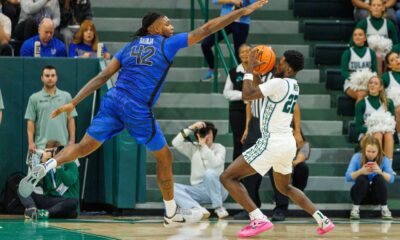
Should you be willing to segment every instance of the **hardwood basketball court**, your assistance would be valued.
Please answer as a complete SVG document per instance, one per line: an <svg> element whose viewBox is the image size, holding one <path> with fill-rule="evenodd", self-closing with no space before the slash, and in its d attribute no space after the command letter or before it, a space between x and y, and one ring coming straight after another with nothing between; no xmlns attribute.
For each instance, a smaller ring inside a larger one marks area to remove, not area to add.
<svg viewBox="0 0 400 240"><path fill-rule="evenodd" d="M237 239L236 232L248 222L244 221L226 220L218 221L214 219L185 227L168 229L163 227L161 218L157 217L113 217L109 216L89 217L71 220L61 220L37 221L25 220L21 217L5 216L0 216L0 240L12 240L27 239L31 240L40 239L94 240L101 239L131 239L150 240L167 239L171 240L208 239L212 240L227 239ZM345 219L333 219L336 225L335 229L324 236L318 236L316 233L316 225L311 218L306 218L296 219L294 218L287 221L276 223L273 229L251 239L339 239L343 240L354 239L400 239L400 222L398 219L391 221L382 221L379 219L369 219L361 220L356 222Z"/></svg>

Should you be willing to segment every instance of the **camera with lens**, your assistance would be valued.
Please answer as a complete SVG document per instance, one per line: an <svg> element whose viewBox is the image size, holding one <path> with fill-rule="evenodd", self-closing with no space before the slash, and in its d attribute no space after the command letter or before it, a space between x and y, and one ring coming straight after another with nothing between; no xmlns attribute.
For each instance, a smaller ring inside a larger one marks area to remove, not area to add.
<svg viewBox="0 0 400 240"><path fill-rule="evenodd" d="M206 137L210 130L213 132L213 139L214 141L217 134L217 130L214 125L213 123L209 122L204 122L206 126L202 128L198 129L195 130L195 135L196 139L198 138L197 133L201 139L202 138Z"/></svg>
<svg viewBox="0 0 400 240"><path fill-rule="evenodd" d="M60 146L49 149L35 149L37 150L33 153L31 153L29 154L28 163L31 167L33 167L41 163L43 156L44 153L46 152L50 152L51 154L50 158L51 157L53 157L65 147L63 146Z"/></svg>

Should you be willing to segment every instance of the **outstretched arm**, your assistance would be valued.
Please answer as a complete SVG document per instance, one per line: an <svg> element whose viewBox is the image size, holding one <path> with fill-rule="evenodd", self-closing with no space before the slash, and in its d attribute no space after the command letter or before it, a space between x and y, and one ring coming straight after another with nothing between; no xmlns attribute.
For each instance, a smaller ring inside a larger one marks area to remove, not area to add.
<svg viewBox="0 0 400 240"><path fill-rule="evenodd" d="M250 14L268 2L268 0L258 0L258 1L244 8L241 8L231 12L229 14L215 18L211 20L203 25L192 31L188 35L188 46L192 46L206 37L222 29L233 22L237 19L243 16Z"/></svg>
<svg viewBox="0 0 400 240"><path fill-rule="evenodd" d="M120 69L121 65L119 61L115 58L113 58L107 67L101 72L96 76L89 81L78 93L71 101L71 102L60 107L54 111L51 115L52 118L54 118L60 114L64 112L70 113L75 107L75 106L88 96L98 89L105 83L106 83L108 79Z"/></svg>

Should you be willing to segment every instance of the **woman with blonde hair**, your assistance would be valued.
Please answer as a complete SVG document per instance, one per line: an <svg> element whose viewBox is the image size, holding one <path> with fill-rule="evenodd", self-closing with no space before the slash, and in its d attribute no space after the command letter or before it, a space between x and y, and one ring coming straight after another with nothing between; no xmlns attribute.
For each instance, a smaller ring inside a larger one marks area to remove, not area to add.
<svg viewBox="0 0 400 240"><path fill-rule="evenodd" d="M100 44L99 39L94 23L90 20L86 20L82 22L79 30L75 35L73 41L69 47L69 57L94 58L98 57L98 54L97 54L99 46L103 48L101 52L101 57L106 59L110 59L110 55L107 49L104 45Z"/></svg>
<svg viewBox="0 0 400 240"><path fill-rule="evenodd" d="M351 197L353 202L353 206L350 215L350 219L355 220L360 219L359 208L361 204L377 204L381 205L381 213L383 219L392 219L392 215L387 205L387 188L386 183L394 183L394 178L393 171L390 164L390 161L384 154L379 140L371 135L368 135L362 142L362 148L360 152L354 154L350 162L345 175L347 182L355 182L351 189Z"/></svg>
<svg viewBox="0 0 400 240"><path fill-rule="evenodd" d="M385 93L382 79L374 75L368 82L368 96L367 96L356 104L356 130L359 135L359 140L362 141L365 137L366 133L372 134L380 143L383 147L383 150L386 156L391 160L393 159L393 155L394 141L393 136L395 129L395 122L394 118L395 114L393 101L387 98Z"/></svg>

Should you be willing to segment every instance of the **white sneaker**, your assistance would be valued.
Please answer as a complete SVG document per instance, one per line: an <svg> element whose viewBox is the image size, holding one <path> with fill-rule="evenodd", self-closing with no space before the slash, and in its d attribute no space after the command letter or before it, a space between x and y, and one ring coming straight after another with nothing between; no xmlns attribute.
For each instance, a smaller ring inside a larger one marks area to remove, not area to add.
<svg viewBox="0 0 400 240"><path fill-rule="evenodd" d="M178 206L177 207L175 214L171 217L164 216L164 227L168 227L166 228L181 226L185 225L199 222L202 218L203 217L203 213L198 209L194 208L190 209L183 209Z"/></svg>
<svg viewBox="0 0 400 240"><path fill-rule="evenodd" d="M219 219L225 218L225 217L229 216L229 214L225 208L224 207L220 207L216 209L215 208L215 212Z"/></svg>
<svg viewBox="0 0 400 240"><path fill-rule="evenodd" d="M386 210L381 210L382 218L384 220L392 220L392 215L390 210L388 209Z"/></svg>
<svg viewBox="0 0 400 240"><path fill-rule="evenodd" d="M20 195L24 198L25 198L29 197L38 183L46 174L45 166L43 164L39 164L39 165L34 166L27 176L22 179L19 184L18 191Z"/></svg>
<svg viewBox="0 0 400 240"><path fill-rule="evenodd" d="M199 208L199 209L203 215L202 218L204 220L209 218L211 214L206 208L202 207Z"/></svg>
<svg viewBox="0 0 400 240"><path fill-rule="evenodd" d="M359 220L360 218L359 209L357 209L353 207L350 213L350 219L353 220Z"/></svg>

